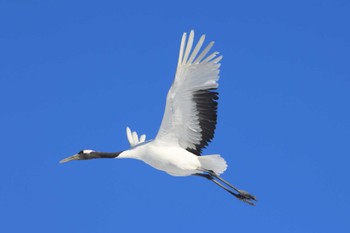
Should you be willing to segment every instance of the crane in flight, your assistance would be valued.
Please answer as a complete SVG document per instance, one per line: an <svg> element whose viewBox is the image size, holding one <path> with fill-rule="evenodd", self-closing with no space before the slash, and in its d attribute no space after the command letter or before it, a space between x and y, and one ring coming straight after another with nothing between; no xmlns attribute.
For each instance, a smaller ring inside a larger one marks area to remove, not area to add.
<svg viewBox="0 0 350 233"><path fill-rule="evenodd" d="M199 176L208 179L240 200L253 206L256 199L254 196L243 190L238 189L219 176L225 171L227 167L226 161L218 154L206 155L201 155L202 151L213 138L216 127L217 119L218 92L217 92L220 67L220 62L223 56L218 56L218 52L209 53L215 42L211 42L201 51L206 35L202 35L194 47L194 32L192 29L187 40L187 33L183 34L181 42L179 55L175 78L167 95L165 111L159 131L155 139L147 141L145 135L138 136L137 132L133 132L127 127L127 137L131 147L130 149L118 152L99 152L92 150L83 150L76 154L60 161L60 164L74 160L83 160L99 158L128 158L141 160L147 164L157 169L165 172L173 176Z"/></svg>

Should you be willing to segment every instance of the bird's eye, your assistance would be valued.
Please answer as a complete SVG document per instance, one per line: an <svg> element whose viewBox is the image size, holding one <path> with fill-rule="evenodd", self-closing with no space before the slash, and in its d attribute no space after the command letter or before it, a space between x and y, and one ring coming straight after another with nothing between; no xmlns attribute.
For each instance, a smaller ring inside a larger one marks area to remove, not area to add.
<svg viewBox="0 0 350 233"><path fill-rule="evenodd" d="M82 150L77 154L83 154L85 152Z"/></svg>

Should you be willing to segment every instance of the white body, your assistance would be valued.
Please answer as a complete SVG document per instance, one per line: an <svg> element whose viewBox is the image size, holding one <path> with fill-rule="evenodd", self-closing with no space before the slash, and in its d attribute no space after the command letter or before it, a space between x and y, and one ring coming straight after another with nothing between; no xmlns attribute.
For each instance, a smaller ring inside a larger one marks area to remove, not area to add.
<svg viewBox="0 0 350 233"><path fill-rule="evenodd" d="M187 176L201 171L197 171L201 166L197 156L180 147L170 147L159 142L155 140L135 147L121 153L118 157L121 158L132 158L144 161L147 164L155 168L166 172L171 175L178 176Z"/></svg>
<svg viewBox="0 0 350 233"><path fill-rule="evenodd" d="M141 160L147 164L159 170L164 171L171 175L176 176L188 176L197 173L202 173L204 169L207 170L213 170L216 174L220 174L225 171L227 166L225 160L218 155L197 156L190 152L178 146L169 146L164 143L160 141L154 140L146 143L137 145L129 150L124 151L116 158L131 158ZM212 160L213 164L209 164Z"/></svg>

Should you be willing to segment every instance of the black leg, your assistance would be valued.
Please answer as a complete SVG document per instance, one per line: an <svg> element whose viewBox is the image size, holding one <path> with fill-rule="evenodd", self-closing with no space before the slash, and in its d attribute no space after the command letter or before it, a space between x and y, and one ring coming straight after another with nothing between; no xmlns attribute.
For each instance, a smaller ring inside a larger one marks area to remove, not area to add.
<svg viewBox="0 0 350 233"><path fill-rule="evenodd" d="M257 200L256 199L253 195L252 195L247 192L236 188L228 182L220 177L212 171L204 171L208 173L200 173L194 174L194 175L203 177L213 182L217 185L225 190L240 200L246 203L252 205L256 205L252 202ZM227 185L238 193L235 193L231 190L226 187L222 184L217 181L216 179L220 180L222 182Z"/></svg>
<svg viewBox="0 0 350 233"><path fill-rule="evenodd" d="M218 185L218 186L222 188L231 194L238 198L238 194L237 194L230 190L226 187L224 186L216 180L215 179L214 177L208 174L204 174L199 173L195 174L194 175L198 176L203 177L213 182Z"/></svg>

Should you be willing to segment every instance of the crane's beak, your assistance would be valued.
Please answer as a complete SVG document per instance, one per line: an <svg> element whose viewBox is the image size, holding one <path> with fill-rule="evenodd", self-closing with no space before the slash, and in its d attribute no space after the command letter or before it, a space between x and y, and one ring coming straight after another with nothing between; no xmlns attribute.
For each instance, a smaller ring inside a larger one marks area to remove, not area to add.
<svg viewBox="0 0 350 233"><path fill-rule="evenodd" d="M74 160L79 160L80 159L79 154L75 154L75 155L68 157L60 161L60 163L64 163Z"/></svg>

